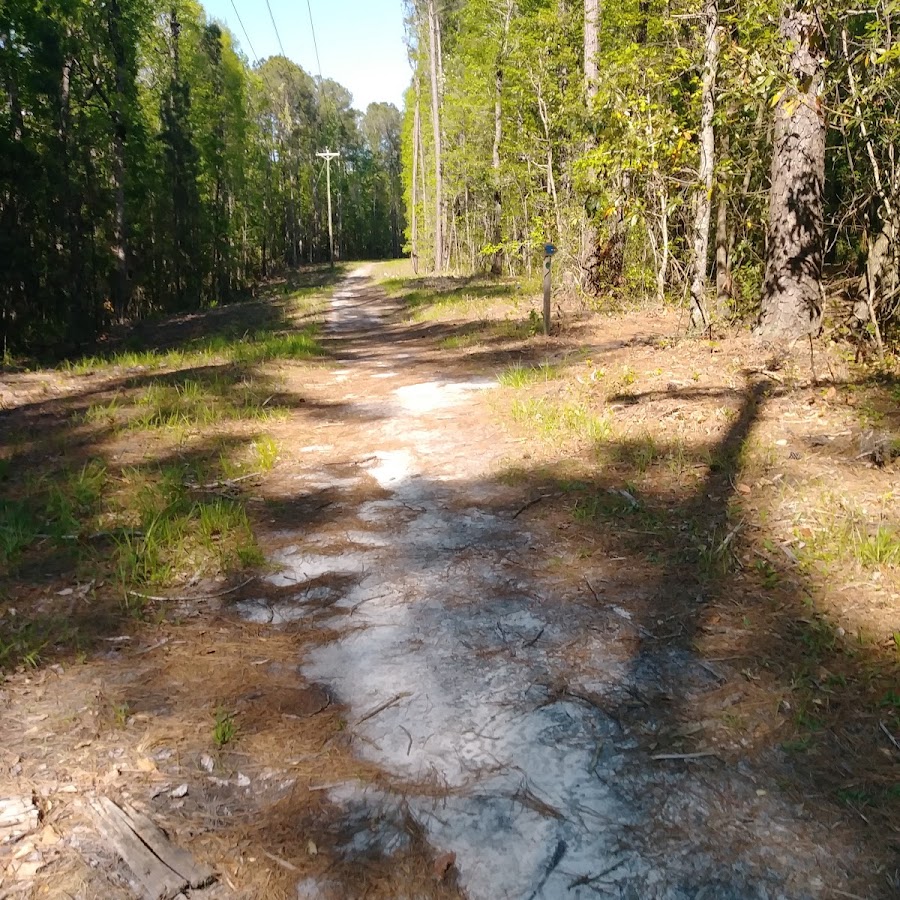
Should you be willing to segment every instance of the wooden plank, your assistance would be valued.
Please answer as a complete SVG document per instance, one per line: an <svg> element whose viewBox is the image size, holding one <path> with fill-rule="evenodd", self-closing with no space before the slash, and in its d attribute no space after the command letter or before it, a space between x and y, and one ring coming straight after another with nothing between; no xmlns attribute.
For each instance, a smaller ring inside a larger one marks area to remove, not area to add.
<svg viewBox="0 0 900 900"><path fill-rule="evenodd" d="M188 887L188 882L158 858L136 834L122 810L107 797L99 797L92 805L100 830L116 850L133 874L145 900L171 900Z"/></svg>
<svg viewBox="0 0 900 900"><path fill-rule="evenodd" d="M39 821L38 811L30 797L26 798L13 797L11 798L0 798L0 844L16 839L37 828Z"/></svg>
<svg viewBox="0 0 900 900"><path fill-rule="evenodd" d="M185 880L193 888L205 887L216 879L216 872L208 865L199 862L187 851L171 842L161 828L145 815L123 801L121 807L127 818L132 829L157 857Z"/></svg>

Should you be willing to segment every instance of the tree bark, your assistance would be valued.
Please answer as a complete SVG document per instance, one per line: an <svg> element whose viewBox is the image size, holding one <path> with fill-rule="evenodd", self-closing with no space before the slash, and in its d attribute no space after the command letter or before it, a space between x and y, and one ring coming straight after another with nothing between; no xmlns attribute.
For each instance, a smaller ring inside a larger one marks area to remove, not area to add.
<svg viewBox="0 0 900 900"><path fill-rule="evenodd" d="M599 45L600 0L584 0L584 37L583 41L584 63L585 93L590 103L595 97L597 92L598 70L597 58Z"/></svg>
<svg viewBox="0 0 900 900"><path fill-rule="evenodd" d="M789 82L778 101L775 120L770 198L767 258L760 317L756 333L768 339L790 339L819 332L822 320L821 287L824 247L824 224L823 201L825 172L826 126L822 102L825 44L814 15L789 7L782 20L781 33L790 49L788 68Z"/></svg>
<svg viewBox="0 0 900 900"><path fill-rule="evenodd" d="M419 261L418 242L418 196L417 198L420 134L420 105L419 82L417 77L416 82L416 98L414 110L413 131L411 201L411 255L414 274L418 274Z"/></svg>
<svg viewBox="0 0 900 900"><path fill-rule="evenodd" d="M584 34L583 43L584 65L584 85L589 117L591 114L598 87L598 71L597 58L599 46L600 0L584 0ZM588 214L582 242L583 251L582 280L587 289L596 289L596 272L600 265L597 229ZM590 151L594 146L594 139L589 136L586 149Z"/></svg>
<svg viewBox="0 0 900 900"><path fill-rule="evenodd" d="M727 207L728 199L725 190L720 186L717 191L716 224L716 307L717 315L722 318L728 315L728 309L732 296L731 255L731 240Z"/></svg>
<svg viewBox="0 0 900 900"><path fill-rule="evenodd" d="M706 22L701 100L700 154L699 183L695 193L695 206L693 256L693 277L691 286L690 319L692 328L706 328L709 324L709 318L705 307L711 214L711 200L714 183L715 155L715 140L714 123L716 82L719 54L718 0L705 0L704 13Z"/></svg>
<svg viewBox="0 0 900 900"><path fill-rule="evenodd" d="M107 12L108 33L115 63L115 97L112 110L113 130L113 152L112 169L115 207L112 250L116 265L112 289L113 306L117 320L121 322L125 317L130 299L129 264L125 184L126 174L126 150L127 136L126 115L128 70L125 46L120 30L122 14L118 0L111 0Z"/></svg>
<svg viewBox="0 0 900 900"><path fill-rule="evenodd" d="M434 0L428 0L428 17L430 48L430 67L434 145L435 189L435 273L442 274L444 267L444 226L442 153L441 140L439 64L438 59L440 36Z"/></svg>
<svg viewBox="0 0 900 900"><path fill-rule="evenodd" d="M494 212L492 242L499 248L502 238L502 209L501 166L500 149L502 141L502 96L504 76L504 66L509 28L514 6L514 0L508 0L497 56L495 76L494 119L494 136L492 150L492 169L494 184ZM502 270L503 255L501 249L496 249L493 255L491 269L492 274L499 275Z"/></svg>

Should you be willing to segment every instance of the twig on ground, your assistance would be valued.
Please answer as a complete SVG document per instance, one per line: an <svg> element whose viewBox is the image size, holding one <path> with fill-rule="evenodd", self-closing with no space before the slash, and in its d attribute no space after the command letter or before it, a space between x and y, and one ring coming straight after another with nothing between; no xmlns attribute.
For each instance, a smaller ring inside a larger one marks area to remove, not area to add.
<svg viewBox="0 0 900 900"><path fill-rule="evenodd" d="M529 648L535 645L541 637L545 631L545 627L541 627L538 633L531 639L523 644L523 648Z"/></svg>
<svg viewBox="0 0 900 900"><path fill-rule="evenodd" d="M565 841L560 839L557 843L553 854L548 864L540 881L528 899L533 900L542 894L543 889L549 879L550 875L554 872L565 855L567 850L567 845Z"/></svg>
<svg viewBox="0 0 900 900"><path fill-rule="evenodd" d="M229 479L223 479L203 484L188 484L189 488L208 490L233 486L247 480L257 477L261 477L263 473L257 471L233 478Z"/></svg>
<svg viewBox="0 0 900 900"><path fill-rule="evenodd" d="M132 590L127 591L128 595L139 597L143 599L161 602L185 602L217 599L238 591L252 582L258 577L254 575L237 585L217 593L201 595L165 596L144 594L144 593Z"/></svg>
<svg viewBox="0 0 900 900"><path fill-rule="evenodd" d="M552 497L552 494L543 494L529 501L517 510L511 517L514 521L523 513L532 507L543 501Z"/></svg>
<svg viewBox="0 0 900 900"><path fill-rule="evenodd" d="M717 555L722 553L728 546L744 525L744 521L743 520L730 530L726 537L721 542L716 551Z"/></svg>
<svg viewBox="0 0 900 900"><path fill-rule="evenodd" d="M262 850L264 855L279 865L288 870L295 873L301 873L300 869L291 863L265 850Z"/></svg>
<svg viewBox="0 0 900 900"><path fill-rule="evenodd" d="M407 735L408 739L408 746L407 750L406 755L409 756L412 748L413 742L413 738L410 732L403 726L399 725L400 730L401 730Z"/></svg>
<svg viewBox="0 0 900 900"><path fill-rule="evenodd" d="M361 717L355 724L356 727L360 725L401 701L412 694L408 691L404 691L379 705Z"/></svg>
<svg viewBox="0 0 900 900"><path fill-rule="evenodd" d="M573 880L568 886L568 890L572 890L576 887L583 886L588 886L595 882L603 879L604 877L622 866L623 862L620 861L606 868L602 871L594 875L583 875Z"/></svg>
<svg viewBox="0 0 900 900"><path fill-rule="evenodd" d="M887 727L881 720L879 723L880 728L895 748L900 752L900 743L891 733Z"/></svg>
<svg viewBox="0 0 900 900"><path fill-rule="evenodd" d="M837 888L833 887L829 887L830 891L835 894L842 897L850 898L850 900L865 900L865 898L859 895L847 892Z"/></svg>
<svg viewBox="0 0 900 900"><path fill-rule="evenodd" d="M655 761L687 761L711 757L716 757L719 755L714 751L701 751L692 753L662 753L651 756L651 759Z"/></svg>

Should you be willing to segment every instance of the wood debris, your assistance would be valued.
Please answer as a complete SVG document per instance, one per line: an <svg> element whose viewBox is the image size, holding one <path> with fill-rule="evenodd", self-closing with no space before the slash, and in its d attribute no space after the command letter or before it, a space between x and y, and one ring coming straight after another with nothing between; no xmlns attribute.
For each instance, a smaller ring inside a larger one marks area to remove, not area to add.
<svg viewBox="0 0 900 900"><path fill-rule="evenodd" d="M133 874L136 886L144 900L170 900L188 889L205 887L216 879L216 873L207 865L197 862L191 854L173 844L158 825L126 803L119 805L107 797L101 797L91 803L99 830L115 849Z"/></svg>

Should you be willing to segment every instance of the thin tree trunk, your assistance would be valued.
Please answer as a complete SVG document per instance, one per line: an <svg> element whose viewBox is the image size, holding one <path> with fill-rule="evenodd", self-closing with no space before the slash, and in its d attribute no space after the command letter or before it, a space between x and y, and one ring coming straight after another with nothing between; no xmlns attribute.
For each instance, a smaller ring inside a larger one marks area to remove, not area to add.
<svg viewBox="0 0 900 900"><path fill-rule="evenodd" d="M411 198L411 255L414 274L418 274L419 266L418 229L418 200L417 196L420 141L420 101L419 82L417 77L416 82L416 97L414 110L413 131L413 148L412 171Z"/></svg>
<svg viewBox="0 0 900 900"><path fill-rule="evenodd" d="M693 245L693 277L691 287L690 314L691 327L697 328L709 326L709 319L705 306L711 214L711 200L714 183L715 155L715 140L714 125L716 80L719 54L718 0L706 0L704 12L706 21L701 103L700 156L699 183L695 196L694 240Z"/></svg>
<svg viewBox="0 0 900 900"><path fill-rule="evenodd" d="M657 276L657 302L661 304L665 301L665 291L668 280L670 250L668 194L664 180L659 188L660 218L661 246L660 260Z"/></svg>
<svg viewBox="0 0 900 900"><path fill-rule="evenodd" d="M790 339L819 332L822 320L821 283L824 253L824 219L823 204L826 144L826 126L822 103L825 45L815 15L791 7L785 12L781 26L782 36L791 49L788 74L791 80L780 97L776 110L770 195L767 258L760 317L756 334L769 339Z"/></svg>
<svg viewBox="0 0 900 900"><path fill-rule="evenodd" d="M729 305L732 297L731 254L731 238L728 215L728 196L723 186L719 185L717 189L716 242L716 306L718 318L725 318L729 312Z"/></svg>
<svg viewBox="0 0 900 900"><path fill-rule="evenodd" d="M498 49L495 74L494 118L494 134L492 150L492 166L494 185L494 211L492 227L492 241L497 248L493 255L491 269L492 274L497 275L501 274L503 265L503 253L499 248L502 242L502 214L503 210L502 197L500 148L502 141L502 96L504 77L504 68L510 23L515 5L515 0L508 0Z"/></svg>
<svg viewBox="0 0 900 900"><path fill-rule="evenodd" d="M120 32L121 10L118 0L110 0L107 9L107 26L115 64L115 97L112 110L113 130L113 152L112 169L115 205L112 252L116 262L112 293L116 319L120 322L124 320L130 300L130 286L128 274L129 260L125 185L127 129L126 122L127 85L128 75L125 46Z"/></svg>
<svg viewBox="0 0 900 900"><path fill-rule="evenodd" d="M442 157L440 115L440 93L438 56L440 41L439 27L434 0L428 0L429 37L430 41L430 67L434 145L435 186L436 193L435 204L435 273L442 274L444 267L444 226Z"/></svg>
<svg viewBox="0 0 900 900"><path fill-rule="evenodd" d="M584 0L584 35L583 42L584 64L584 83L588 112L591 117L598 88L598 67L597 58L599 50L600 0ZM586 220L582 242L583 255L582 278L585 288L594 292L599 291L599 269L601 264L598 230L586 211ZM586 142L586 150L591 151L596 145L592 134Z"/></svg>
<svg viewBox="0 0 900 900"><path fill-rule="evenodd" d="M881 171L863 114L862 103L849 51L846 25L841 30L842 45L848 69L848 79L861 134L865 143L878 194L883 206L882 215L886 217L887 223L882 232L896 264L896 249L895 245L897 220L891 197L885 189ZM871 241L867 266L866 300L868 315L873 328L879 359L884 359L884 344L877 312L878 294L885 262L890 254L874 252L880 241Z"/></svg>

